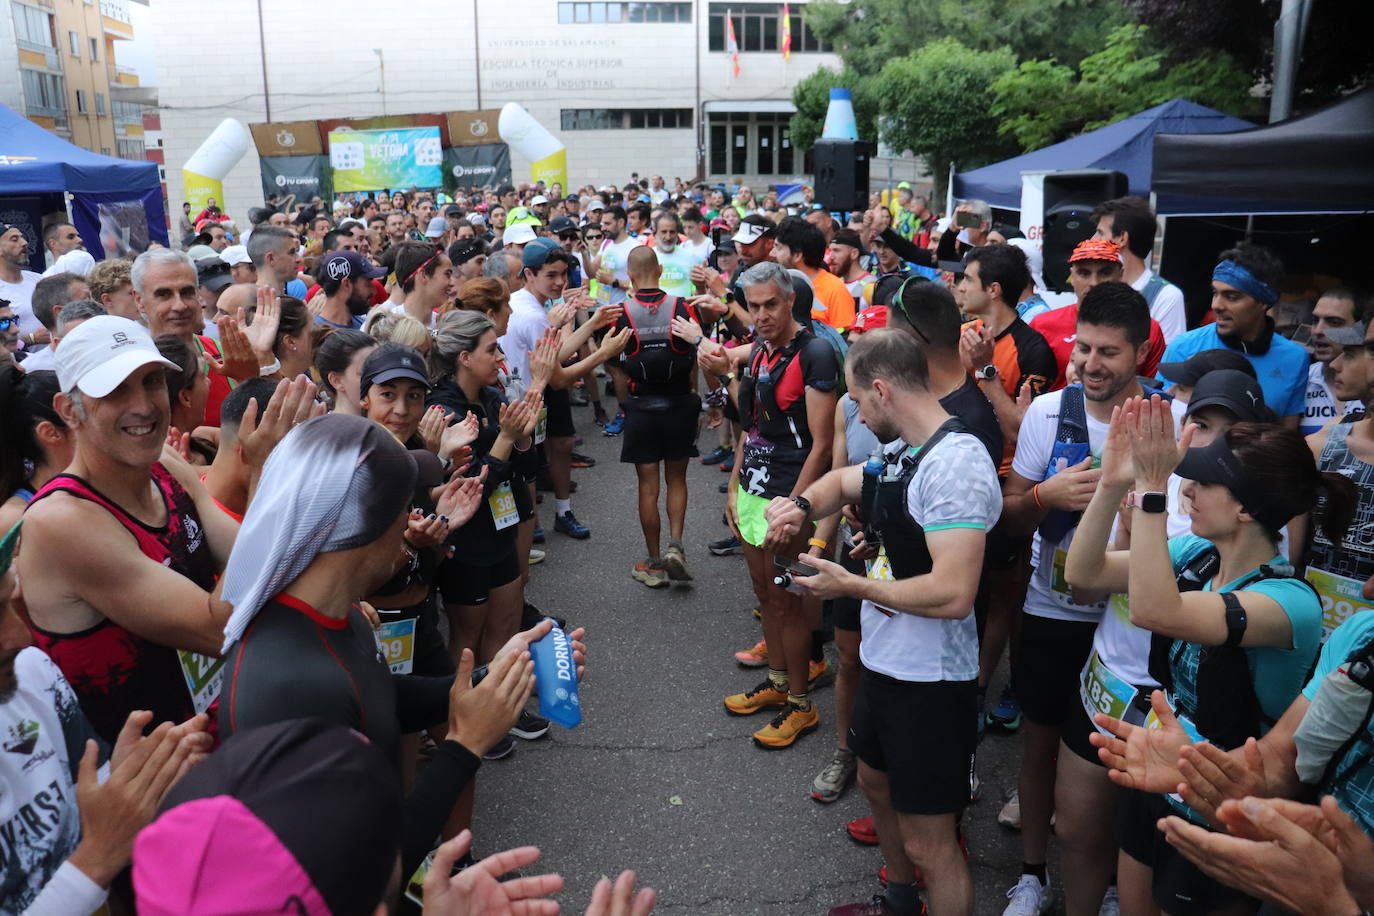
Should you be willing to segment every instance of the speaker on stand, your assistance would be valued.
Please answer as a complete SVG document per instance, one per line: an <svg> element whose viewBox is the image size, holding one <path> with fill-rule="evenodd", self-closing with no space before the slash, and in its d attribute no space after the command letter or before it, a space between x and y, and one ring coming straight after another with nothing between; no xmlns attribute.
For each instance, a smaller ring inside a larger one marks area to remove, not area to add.
<svg viewBox="0 0 1374 916"><path fill-rule="evenodd" d="M815 172L813 182L816 200L830 211L862 211L867 209L870 159L873 154L872 145L864 141L849 139L818 139L813 148Z"/></svg>
<svg viewBox="0 0 1374 916"><path fill-rule="evenodd" d="M1045 174L1043 178L1043 276L1047 287L1057 292L1070 291L1068 260L1076 246L1093 235L1096 226L1089 216L1099 203L1127 195L1129 182L1126 175L1120 171L1096 169L1062 171Z"/></svg>

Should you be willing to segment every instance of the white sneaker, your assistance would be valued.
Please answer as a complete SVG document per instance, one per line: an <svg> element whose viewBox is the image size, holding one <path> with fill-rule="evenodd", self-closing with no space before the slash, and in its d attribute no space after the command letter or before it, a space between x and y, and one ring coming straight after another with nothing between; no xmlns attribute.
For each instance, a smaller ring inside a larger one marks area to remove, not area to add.
<svg viewBox="0 0 1374 916"><path fill-rule="evenodd" d="M999 824L1012 830L1021 830L1021 815L1019 797L1019 790L1013 790L1007 801L1001 809L997 819Z"/></svg>
<svg viewBox="0 0 1374 916"><path fill-rule="evenodd" d="M1120 916L1120 910L1118 890L1117 886L1114 884L1109 886L1105 894L1099 909L1099 916Z"/></svg>
<svg viewBox="0 0 1374 916"><path fill-rule="evenodd" d="M1023 874L1017 884L1009 890L1006 895L1010 901L1003 912L1003 916L1042 916L1050 907L1054 898L1048 885L1041 885L1039 879L1032 875Z"/></svg>

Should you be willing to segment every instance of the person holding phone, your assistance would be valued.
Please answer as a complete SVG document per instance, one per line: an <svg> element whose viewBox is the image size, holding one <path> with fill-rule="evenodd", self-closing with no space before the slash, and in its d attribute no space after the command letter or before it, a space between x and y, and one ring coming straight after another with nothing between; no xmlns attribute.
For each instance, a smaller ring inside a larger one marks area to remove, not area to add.
<svg viewBox="0 0 1374 916"><path fill-rule="evenodd" d="M1002 501L996 469L985 445L957 418L947 413L931 386L928 362L916 336L896 328L883 328L861 334L850 347L846 362L848 393L858 406L860 419L884 445L880 472L858 465L832 471L806 488L798 499L774 498L766 509L766 545L785 545L812 520L857 504L868 532L864 539L871 557L862 576L822 557L798 556L790 574L793 586L816 598L856 597L862 600L859 683L847 739L859 762L858 781L868 799L889 875L886 894L869 902L832 908L832 916L881 911L913 915L923 910L916 888L917 868L925 880L932 912L968 916L973 912L973 885L957 838L956 819L970 798L970 776L977 735L978 639L973 609L987 532L1000 516ZM801 563L817 571L808 577Z"/></svg>

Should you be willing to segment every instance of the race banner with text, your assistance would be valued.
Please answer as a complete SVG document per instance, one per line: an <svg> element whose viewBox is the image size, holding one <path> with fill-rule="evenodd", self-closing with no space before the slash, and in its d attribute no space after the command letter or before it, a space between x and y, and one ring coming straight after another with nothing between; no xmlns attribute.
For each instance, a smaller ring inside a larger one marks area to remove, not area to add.
<svg viewBox="0 0 1374 916"><path fill-rule="evenodd" d="M315 197L327 198L330 194L326 156L321 155L295 155L291 156L263 156L259 158L264 199L272 194L302 202L308 202Z"/></svg>
<svg viewBox="0 0 1374 916"><path fill-rule="evenodd" d="M503 143L452 147L443 150L444 189L450 193L471 187L495 187L512 182L512 167L509 147Z"/></svg>
<svg viewBox="0 0 1374 916"><path fill-rule="evenodd" d="M373 191L384 189L437 188L443 184L443 159L439 129L435 126L400 129L329 131L329 152L334 192Z"/></svg>

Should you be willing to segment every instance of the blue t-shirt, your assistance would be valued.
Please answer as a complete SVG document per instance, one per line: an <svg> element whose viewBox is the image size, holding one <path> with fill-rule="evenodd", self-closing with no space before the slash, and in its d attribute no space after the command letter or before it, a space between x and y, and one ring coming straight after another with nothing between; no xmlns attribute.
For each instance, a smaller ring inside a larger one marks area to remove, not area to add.
<svg viewBox="0 0 1374 916"><path fill-rule="evenodd" d="M1352 816L1367 835L1374 835L1374 724L1367 722L1362 738L1355 742L1332 772L1331 781L1319 788L1322 793L1333 795L1342 809ZM1312 677L1302 692L1309 701L1314 700L1324 678L1347 661L1354 653L1374 638L1374 612L1365 611L1350 617L1333 631L1322 650Z"/></svg>
<svg viewBox="0 0 1374 916"><path fill-rule="evenodd" d="M1277 602L1289 618L1292 634L1292 648L1264 647L1246 649L1254 689L1264 714L1274 720L1279 719L1301 690L1318 651L1322 634L1322 610L1319 598L1303 581L1292 578L1269 578L1246 582L1252 571L1222 586L1219 592L1246 591L1263 594ZM1170 559L1177 574L1198 554L1212 546L1210 541L1189 533L1169 540ZM1189 644L1191 651L1185 651L1180 669L1174 669L1174 691L1184 698L1194 688L1198 651L1194 644ZM1277 555L1267 565L1286 566L1288 561ZM1203 591L1213 590L1209 582L1204 584Z"/></svg>
<svg viewBox="0 0 1374 916"><path fill-rule="evenodd" d="M285 288L286 294L305 302L308 288L304 282L298 278L288 281Z"/></svg>
<svg viewBox="0 0 1374 916"><path fill-rule="evenodd" d="M1242 353L1253 365L1267 405L1281 417L1304 415L1308 373L1309 355L1303 347L1281 336L1273 335L1268 351L1262 355ZM1230 349L1221 342L1215 324L1209 324L1177 336L1167 347L1160 363L1181 362L1200 352L1211 349ZM1162 373L1157 378L1169 381Z"/></svg>

